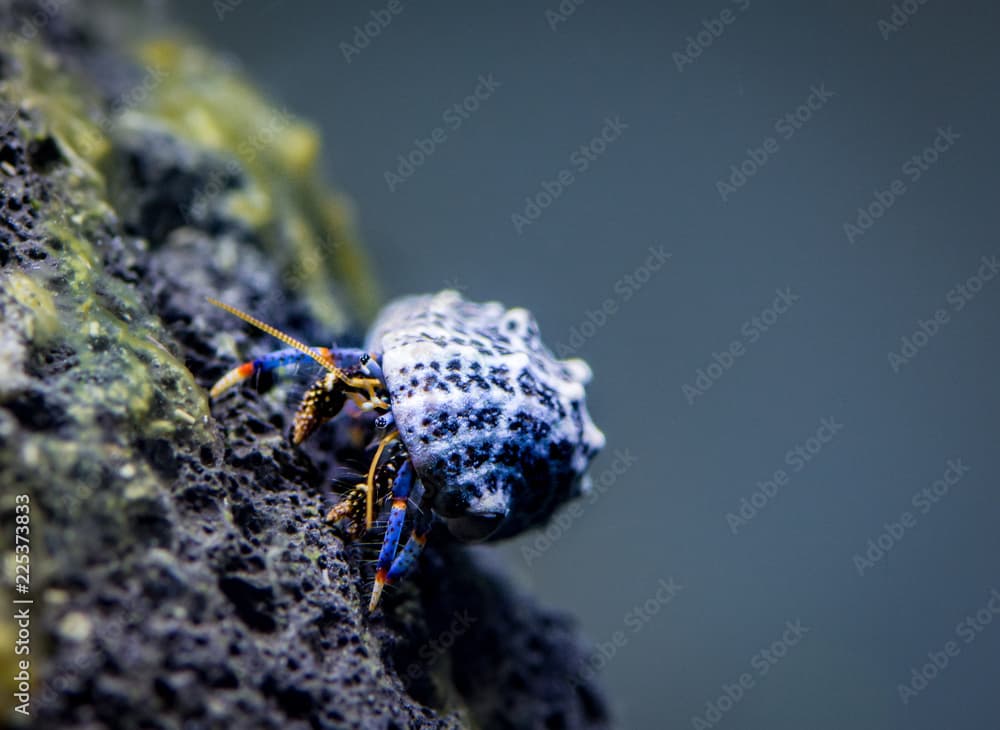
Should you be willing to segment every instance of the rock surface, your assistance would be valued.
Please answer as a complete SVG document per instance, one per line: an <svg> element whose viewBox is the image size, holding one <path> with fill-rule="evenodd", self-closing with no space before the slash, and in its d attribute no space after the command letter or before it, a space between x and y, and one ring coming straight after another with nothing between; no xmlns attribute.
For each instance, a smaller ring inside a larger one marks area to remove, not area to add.
<svg viewBox="0 0 1000 730"><path fill-rule="evenodd" d="M287 440L289 410L278 388L263 394L246 387L210 406L204 388L239 359L275 346L204 301L212 294L313 342L328 342L371 314L375 295L343 201L318 183L316 135L284 110L274 109L231 69L189 43L152 38L125 52L113 39L149 36L138 20L109 13L72 14L72 4L0 2L0 28L10 34L0 50L0 474L4 554L11 557L16 494L30 499L31 718L38 727L250 728L455 728L594 728L608 726L604 700L590 681L570 681L586 658L570 621L513 590L474 552L442 544L428 551L417 577L391 595L373 617L362 612L371 564L369 547L346 543L323 521L341 456L320 433L306 449L292 449ZM16 666L10 657L0 667L0 687L9 698ZM17 626L0 620L0 642L11 647ZM9 604L15 561L7 560L3 598Z"/></svg>

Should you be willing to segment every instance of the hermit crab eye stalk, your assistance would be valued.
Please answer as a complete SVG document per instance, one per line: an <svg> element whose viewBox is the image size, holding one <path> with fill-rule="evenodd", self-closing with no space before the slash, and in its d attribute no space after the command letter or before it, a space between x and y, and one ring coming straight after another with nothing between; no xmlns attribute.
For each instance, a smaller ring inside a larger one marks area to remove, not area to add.
<svg viewBox="0 0 1000 730"><path fill-rule="evenodd" d="M256 374L313 359L326 370L306 393L295 416L292 440L296 445L351 404L359 423L372 434L367 453L373 454L366 473L327 514L327 522L349 521L349 536L358 537L375 524L376 505L388 511L368 610L376 609L384 586L402 579L417 561L434 521L443 519L454 537L469 542L505 538L546 522L559 505L587 490L586 467L604 444L604 437L591 420L585 407L585 387L592 375L583 360L558 360L542 342L536 321L525 308L506 309L497 302L477 303L464 300L456 291L399 299L383 309L369 333L364 349L312 347L241 311L213 299L209 301L290 346L243 364L223 376L211 389L212 398ZM407 523L409 536L400 548Z"/></svg>

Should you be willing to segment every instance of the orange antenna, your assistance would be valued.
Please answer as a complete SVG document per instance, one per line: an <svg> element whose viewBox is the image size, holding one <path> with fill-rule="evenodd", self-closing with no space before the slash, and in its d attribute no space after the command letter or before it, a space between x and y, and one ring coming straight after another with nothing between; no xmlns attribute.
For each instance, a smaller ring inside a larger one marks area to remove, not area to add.
<svg viewBox="0 0 1000 730"><path fill-rule="evenodd" d="M334 373L339 373L339 370L334 362L295 338L236 308L210 297L206 297L208 302L232 314L292 347L311 357L318 363L327 370Z"/></svg>

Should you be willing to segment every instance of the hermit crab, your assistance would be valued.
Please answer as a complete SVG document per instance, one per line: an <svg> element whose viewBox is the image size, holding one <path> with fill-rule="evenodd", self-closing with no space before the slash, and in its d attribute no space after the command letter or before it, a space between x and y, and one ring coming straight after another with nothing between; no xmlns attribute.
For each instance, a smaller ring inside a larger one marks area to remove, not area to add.
<svg viewBox="0 0 1000 730"><path fill-rule="evenodd" d="M213 299L209 301L289 345L230 370L210 389L212 398L256 375L312 360L324 369L322 376L306 391L294 419L291 440L297 445L323 424L347 409L370 415L372 459L363 480L344 494L327 515L327 522L347 520L354 537L371 529L378 514L388 510L369 611L376 609L384 586L399 581L414 566L435 520L443 520L454 537L466 542L505 538L546 521L560 504L590 489L587 466L606 441L587 413L584 387L591 378L590 368L580 359L557 360L542 342L536 320L523 308L506 309L497 302L473 303L448 290L432 295L406 297L388 304L373 323L363 348L311 347L242 311ZM406 523L410 524L409 538L401 549L397 548Z"/></svg>

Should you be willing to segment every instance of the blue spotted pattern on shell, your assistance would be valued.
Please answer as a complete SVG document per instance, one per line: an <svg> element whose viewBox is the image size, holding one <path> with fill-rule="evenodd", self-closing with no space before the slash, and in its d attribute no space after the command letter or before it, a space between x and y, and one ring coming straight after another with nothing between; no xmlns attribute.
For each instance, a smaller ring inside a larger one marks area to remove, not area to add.
<svg viewBox="0 0 1000 730"><path fill-rule="evenodd" d="M447 290L436 294L402 298L385 307L370 330L367 347L382 354L381 365L391 398L392 414L419 478L434 499L434 510L446 519L454 533L464 538L509 537L533 525L544 523L560 504L590 489L587 466L606 441L587 413L584 387L591 378L590 368L580 359L558 360L542 342L535 318L524 308L506 309L498 302L476 303L464 300L456 291ZM476 519L489 527L477 535Z"/></svg>

